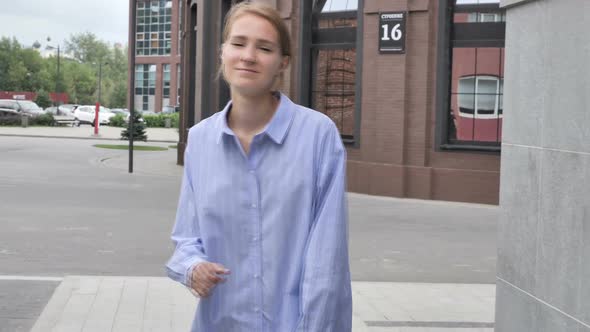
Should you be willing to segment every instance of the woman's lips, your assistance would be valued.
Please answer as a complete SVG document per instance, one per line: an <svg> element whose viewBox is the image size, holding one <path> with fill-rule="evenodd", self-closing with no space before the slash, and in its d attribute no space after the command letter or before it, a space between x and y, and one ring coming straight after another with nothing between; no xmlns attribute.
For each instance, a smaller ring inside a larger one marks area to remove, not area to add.
<svg viewBox="0 0 590 332"><path fill-rule="evenodd" d="M242 72L254 73L258 73L259 72L250 69L240 68L235 69Z"/></svg>

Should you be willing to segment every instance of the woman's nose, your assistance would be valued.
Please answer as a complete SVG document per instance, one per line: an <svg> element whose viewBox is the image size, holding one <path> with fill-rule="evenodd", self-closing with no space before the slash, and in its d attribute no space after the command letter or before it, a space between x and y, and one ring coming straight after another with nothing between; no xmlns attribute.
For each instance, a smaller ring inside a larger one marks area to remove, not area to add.
<svg viewBox="0 0 590 332"><path fill-rule="evenodd" d="M244 49L242 54L241 55L240 60L244 61L245 62L256 62L256 57L255 48L251 47L248 47Z"/></svg>

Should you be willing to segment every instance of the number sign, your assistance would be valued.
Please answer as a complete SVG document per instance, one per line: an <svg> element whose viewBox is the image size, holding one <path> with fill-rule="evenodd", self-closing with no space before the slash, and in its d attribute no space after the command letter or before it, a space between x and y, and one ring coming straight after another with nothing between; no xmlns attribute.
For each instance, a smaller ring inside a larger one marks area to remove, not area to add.
<svg viewBox="0 0 590 332"><path fill-rule="evenodd" d="M379 14L379 49L380 53L405 53L406 25L406 12L388 12Z"/></svg>

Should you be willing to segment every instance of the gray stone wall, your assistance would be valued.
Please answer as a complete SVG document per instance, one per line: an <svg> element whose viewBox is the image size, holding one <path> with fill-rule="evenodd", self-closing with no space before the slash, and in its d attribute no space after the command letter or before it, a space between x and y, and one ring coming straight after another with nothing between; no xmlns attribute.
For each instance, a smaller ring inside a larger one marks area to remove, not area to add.
<svg viewBox="0 0 590 332"><path fill-rule="evenodd" d="M590 27L590 0L548 0L526 1L502 0L507 9L504 120L500 196L501 215L499 225L496 318L496 332L536 332L590 332Z"/></svg>

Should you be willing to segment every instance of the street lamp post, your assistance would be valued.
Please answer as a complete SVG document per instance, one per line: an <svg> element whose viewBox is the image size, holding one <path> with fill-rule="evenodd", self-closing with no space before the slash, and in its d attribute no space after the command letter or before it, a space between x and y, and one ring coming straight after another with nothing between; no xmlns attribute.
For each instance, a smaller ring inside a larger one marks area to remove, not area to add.
<svg viewBox="0 0 590 332"><path fill-rule="evenodd" d="M98 103L101 103L101 89L102 71L102 67L103 65L107 65L110 63L106 62L103 62L105 63L100 62L99 65L99 72L98 89Z"/></svg>
<svg viewBox="0 0 590 332"><path fill-rule="evenodd" d="M55 47L48 44L47 47L50 48L55 49L57 48L57 70L55 86L56 102L56 106L59 106L59 97L60 99L59 93L59 89L60 69L60 46L59 44ZM50 42L52 38L48 37L47 36L47 41Z"/></svg>
<svg viewBox="0 0 590 332"><path fill-rule="evenodd" d="M95 116L94 135L98 137L98 131L100 123L99 119L99 115L101 102L101 94L102 68L103 64L106 65L109 63L100 61L99 64L98 86L98 93L96 105Z"/></svg>

